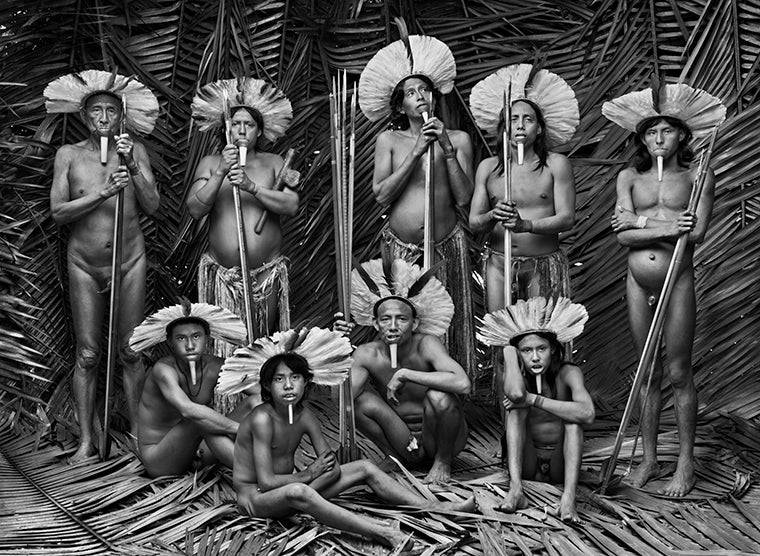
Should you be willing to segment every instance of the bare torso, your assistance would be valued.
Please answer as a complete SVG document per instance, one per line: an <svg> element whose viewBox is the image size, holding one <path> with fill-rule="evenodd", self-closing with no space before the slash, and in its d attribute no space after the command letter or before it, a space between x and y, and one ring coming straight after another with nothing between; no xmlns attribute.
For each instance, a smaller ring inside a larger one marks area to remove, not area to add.
<svg viewBox="0 0 760 556"><path fill-rule="evenodd" d="M228 268L240 265L238 231L232 185L225 177L209 215L209 252L219 264ZM264 209L260 202L248 192L241 191L240 195L248 258L249 269L253 270L274 259L280 254L282 243L282 233L279 216L271 213L267 216L265 225L260 234L255 233L254 229ZM283 162L282 157L269 153L258 152L249 154L245 170L249 178L260 188L271 189ZM216 168L220 158L219 154L206 157L202 163L210 168Z"/></svg>
<svg viewBox="0 0 760 556"><path fill-rule="evenodd" d="M427 163L427 155L424 155L414 169L403 192L391 205L389 215L390 227L402 241L415 244L422 242L424 238L425 184L425 170ZM455 203L450 187L446 160L442 149L436 141L434 158L435 238L436 242L443 239L450 233L457 223L457 216L455 210ZM396 172L415 145L417 137L410 134L408 130L386 131L394 136L391 150L392 172ZM453 143L457 134L464 132L449 131Z"/></svg>
<svg viewBox="0 0 760 556"><path fill-rule="evenodd" d="M530 417L528 423L533 441L535 446L557 446L562 442L564 434L563 423L562 419L548 412L536 407L532 407L530 411ZM570 389L562 377L562 369L561 367L556 378L554 388L550 388L545 376L543 378L542 387L543 395L549 398L561 401L573 401ZM532 375L528 380L534 381Z"/></svg>

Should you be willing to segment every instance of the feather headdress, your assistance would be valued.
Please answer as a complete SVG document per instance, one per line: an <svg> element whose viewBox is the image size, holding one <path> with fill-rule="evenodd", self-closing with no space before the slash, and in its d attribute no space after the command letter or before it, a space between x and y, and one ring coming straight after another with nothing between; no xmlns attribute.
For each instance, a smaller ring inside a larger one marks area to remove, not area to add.
<svg viewBox="0 0 760 556"><path fill-rule="evenodd" d="M602 114L607 118L624 129L635 132L639 123L648 118L656 116L669 116L683 121L690 130L695 138L705 136L712 132L713 128L725 119L726 109L720 99L704 91L682 83L668 84L663 87L654 86L657 91L654 96L652 88L626 94L613 100L603 103Z"/></svg>
<svg viewBox="0 0 760 556"><path fill-rule="evenodd" d="M132 349L140 352L167 339L167 326L180 319L191 318L203 320L208 324L210 337L237 345L244 344L246 337L246 327L241 319L227 309L205 303L191 303L184 298L180 304L164 308L147 318L138 326L133 331L129 344Z"/></svg>
<svg viewBox="0 0 760 556"><path fill-rule="evenodd" d="M452 91L456 74L456 64L450 49L441 41L433 37L421 35L406 36L406 27L401 25L402 31L402 38L381 49L367 64L361 74L359 82L359 102L361 110L370 121L378 121L390 115L392 111L390 101L394 88L405 79L417 75L422 75L428 78L443 95Z"/></svg>
<svg viewBox="0 0 760 556"><path fill-rule="evenodd" d="M541 297L536 297L526 300L518 300L515 304L494 312L486 314L479 325L477 334L478 340L489 346L498 346L515 345L523 336L533 333L549 333L554 335L560 343L566 343L580 335L588 318L588 313L583 305L574 303L569 298L561 297L555 301Z"/></svg>
<svg viewBox="0 0 760 556"><path fill-rule="evenodd" d="M270 142L284 135L292 122L292 105L283 92L263 80L245 77L217 81L204 85L195 96L191 105L193 118L198 122L201 132L224 126L224 120L232 114L225 114L225 110L231 111L236 108L244 106L259 111L263 120L263 134Z"/></svg>
<svg viewBox="0 0 760 556"><path fill-rule="evenodd" d="M540 108L545 121L545 134L547 146L551 148L568 142L572 137L579 124L579 107L574 91L561 77L543 68L533 74L533 66L529 64L516 64L502 68L480 81L473 87L470 97L470 108L478 126L485 131L494 135L497 131L505 98L511 82L511 102L523 99L530 100Z"/></svg>
<svg viewBox="0 0 760 556"><path fill-rule="evenodd" d="M125 125L129 130L148 135L153 129L159 113L159 105L156 97L147 87L135 79L114 73L98 70L86 70L81 72L64 75L49 83L42 94L46 97L46 108L48 113L66 113L79 112L88 98L98 93L107 93L127 100L127 112L125 116Z"/></svg>
<svg viewBox="0 0 760 556"><path fill-rule="evenodd" d="M313 375L313 383L324 385L338 385L343 381L352 365L351 353L353 349L348 338L340 333L315 327L310 329L304 328L298 331L292 329L285 332L278 332L271 336L258 339L249 346L236 349L233 355L227 358L220 372L215 392L217 399L233 396L258 383L260 370L264 363L272 357L281 353L294 352L305 358Z"/></svg>
<svg viewBox="0 0 760 556"><path fill-rule="evenodd" d="M380 258L357 265L352 272L351 293L351 313L358 325L373 325L375 305L380 301L389 298L402 298L415 308L419 322L417 332L437 336L441 336L447 331L454 313L453 301L439 280L434 276L437 266L425 271L417 265L398 259L394 260L391 266L384 265Z"/></svg>

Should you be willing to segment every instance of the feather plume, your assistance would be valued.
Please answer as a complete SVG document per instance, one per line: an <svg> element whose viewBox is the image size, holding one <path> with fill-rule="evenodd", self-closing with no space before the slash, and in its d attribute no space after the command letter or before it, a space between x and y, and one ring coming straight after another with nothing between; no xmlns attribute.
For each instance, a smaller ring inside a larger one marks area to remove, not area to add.
<svg viewBox="0 0 760 556"><path fill-rule="evenodd" d="M99 92L109 93L121 99L126 98L128 109L125 115L125 125L129 130L143 134L149 134L153 129L159 114L159 105L156 97L146 86L133 78L99 70L87 70L62 76L51 82L45 89L43 93L46 99L45 105L48 113L69 113L78 112L84 108L84 102L92 95Z"/></svg>
<svg viewBox="0 0 760 556"><path fill-rule="evenodd" d="M374 320L373 308L377 302L386 297L396 296L408 299L416 307L419 324L417 332L439 336L446 332L453 316L454 308L451 298L439 280L416 265L407 262L400 259L394 260L388 278L381 258L363 264L352 271L351 300L351 313L357 323L366 326L372 325ZM371 289L366 282L368 277L376 286Z"/></svg>
<svg viewBox="0 0 760 556"><path fill-rule="evenodd" d="M352 347L349 340L342 334L325 329L315 327L308 330L277 332L270 337L258 338L251 346L238 348L231 357L227 358L221 369L215 391L216 397L232 396L240 393L258 382L261 368L266 361L275 355L292 351L304 357L307 361L314 376L314 383L322 385L338 385L345 379L352 365Z"/></svg>
<svg viewBox="0 0 760 556"><path fill-rule="evenodd" d="M662 115L679 119L685 123L696 139L710 134L715 126L720 124L725 118L726 110L720 99L700 89L680 83L664 85L660 90L659 101L659 112L654 109L653 93L651 88L626 94L603 104L602 114L616 124L634 133L638 124L646 118Z"/></svg>
<svg viewBox="0 0 760 556"><path fill-rule="evenodd" d="M533 102L540 108L546 123L545 129L547 146L552 148L568 142L572 137L580 122L578 103L572 88L559 76L544 69L532 73L533 66L529 64L515 64L500 69L479 82L473 87L470 97L470 108L478 126L488 133L496 134L503 107L505 92L509 90L511 83L511 103L524 98ZM531 81L528 89L529 78Z"/></svg>
<svg viewBox="0 0 760 556"><path fill-rule="evenodd" d="M182 303L164 308L147 318L138 326L134 330L130 338L129 344L132 349L139 352L166 340L166 328L172 322L189 316L203 320L209 324L209 335L214 338L238 345L244 343L246 336L246 327L239 317L226 309L205 303L194 303L189 305L189 314L187 304Z"/></svg>
<svg viewBox="0 0 760 556"><path fill-rule="evenodd" d="M423 75L430 79L436 89L444 95L452 91L456 74L456 65L453 55L447 46L437 38L421 35L409 35L408 41L398 40L380 50L367 64L361 74L359 82L359 102L361 110L370 121L377 121L387 117L391 114L390 98L395 87L406 78L415 75Z"/></svg>
<svg viewBox="0 0 760 556"><path fill-rule="evenodd" d="M192 103L192 116L198 123L198 127L202 132L223 126L226 117L225 108L225 98L235 99L234 106L228 106L229 110L239 107L244 106L254 109L260 113L264 123L262 133L268 139L272 141L284 135L292 121L292 105L282 91L262 80L244 77L245 78L221 80L204 85L195 96Z"/></svg>
<svg viewBox="0 0 760 556"><path fill-rule="evenodd" d="M560 343L569 342L581 334L588 319L588 313L583 305L574 303L568 298L560 297L555 301L541 297L536 297L526 300L519 300L514 304L505 308L485 315L479 322L477 336L479 341L488 346L505 346L527 334L538 332L546 332L554 334Z"/></svg>

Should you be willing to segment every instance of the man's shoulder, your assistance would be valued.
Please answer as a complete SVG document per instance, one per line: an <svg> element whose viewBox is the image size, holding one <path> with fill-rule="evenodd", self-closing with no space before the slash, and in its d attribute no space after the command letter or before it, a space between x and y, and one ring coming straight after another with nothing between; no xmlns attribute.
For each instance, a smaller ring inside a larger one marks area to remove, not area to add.
<svg viewBox="0 0 760 556"><path fill-rule="evenodd" d="M547 157L547 163L550 169L557 169L566 167L571 164L569 159L566 155L553 151L549 151Z"/></svg>
<svg viewBox="0 0 760 556"><path fill-rule="evenodd" d="M558 373L558 379L564 382L572 376L579 376L583 379L583 374L581 368L577 365L571 362L563 361L560 365Z"/></svg>
<svg viewBox="0 0 760 556"><path fill-rule="evenodd" d="M75 156L83 151L84 146L86 142L84 141L77 143L71 143L65 144L59 147L56 152L56 156L60 158L69 158Z"/></svg>
<svg viewBox="0 0 760 556"><path fill-rule="evenodd" d="M374 358L378 353L381 347L382 342L378 340L375 340L362 344L356 347L353 354L353 360L359 360L363 362L367 359Z"/></svg>
<svg viewBox="0 0 760 556"><path fill-rule="evenodd" d="M471 143L471 138L469 134L465 131L456 129L450 130L450 128L447 132L452 142L461 144L466 143Z"/></svg>

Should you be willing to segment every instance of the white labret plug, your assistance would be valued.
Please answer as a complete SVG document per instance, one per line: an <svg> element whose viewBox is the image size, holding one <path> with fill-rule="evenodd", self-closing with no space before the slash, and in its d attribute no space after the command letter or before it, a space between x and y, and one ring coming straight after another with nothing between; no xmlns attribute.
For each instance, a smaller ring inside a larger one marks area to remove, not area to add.
<svg viewBox="0 0 760 556"><path fill-rule="evenodd" d="M398 365L397 354L398 344L392 342L389 346L390 357L391 365L392 369L397 369Z"/></svg>
<svg viewBox="0 0 760 556"><path fill-rule="evenodd" d="M524 144L518 141L517 146L517 153L518 165L523 165L524 161Z"/></svg>
<svg viewBox="0 0 760 556"><path fill-rule="evenodd" d="M108 160L108 136L100 136L100 160L101 164L106 164Z"/></svg>
<svg viewBox="0 0 760 556"><path fill-rule="evenodd" d="M540 395L542 394L541 377L540 373L539 375L535 375L537 394Z"/></svg>
<svg viewBox="0 0 760 556"><path fill-rule="evenodd" d="M288 404L288 421L290 425L293 425L294 417L294 415L293 404Z"/></svg>
<svg viewBox="0 0 760 556"><path fill-rule="evenodd" d="M657 161L658 181L662 182L663 178L663 170L664 160L662 156L657 156Z"/></svg>
<svg viewBox="0 0 760 556"><path fill-rule="evenodd" d="M192 385L196 385L197 380L196 369L196 361L188 361L189 365L191 377Z"/></svg>
<svg viewBox="0 0 760 556"><path fill-rule="evenodd" d="M422 114L423 122L427 122L429 118L429 115L427 111L423 111Z"/></svg>
<svg viewBox="0 0 760 556"><path fill-rule="evenodd" d="M247 153L248 141L245 139L240 139L237 144L239 149L239 164L241 168L245 167L247 158Z"/></svg>

